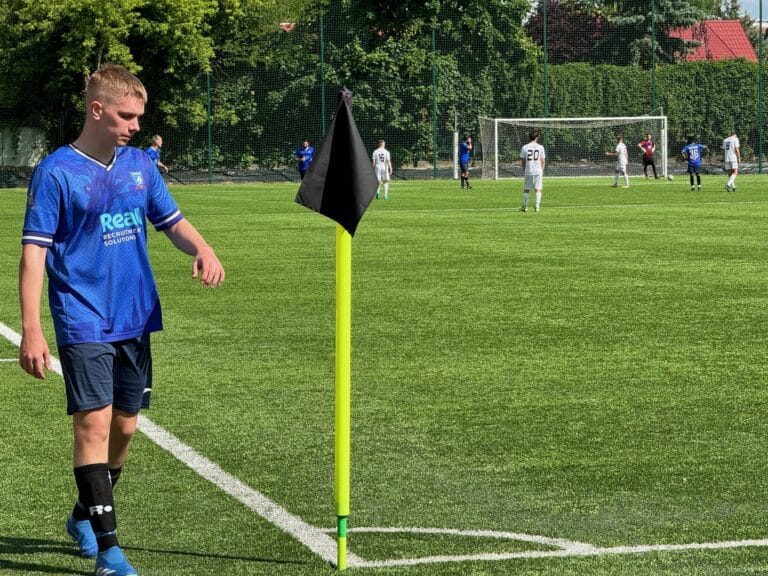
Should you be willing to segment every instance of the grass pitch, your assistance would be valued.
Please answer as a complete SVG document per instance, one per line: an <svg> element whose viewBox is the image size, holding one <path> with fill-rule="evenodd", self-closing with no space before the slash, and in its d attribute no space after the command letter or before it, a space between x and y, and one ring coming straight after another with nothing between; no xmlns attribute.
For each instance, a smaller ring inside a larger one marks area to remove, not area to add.
<svg viewBox="0 0 768 576"><path fill-rule="evenodd" d="M737 193L724 193L725 177L704 178L704 192L689 192L686 178L669 182L633 179L630 190L610 189L610 179L546 180L541 214L519 212L521 181L473 181L474 189L462 191L456 181L392 182L389 201L374 201L353 240L352 480L349 550L369 563L348 572L424 576L533 574L600 575L732 575L768 573L768 512L766 493L768 296L765 287L765 245L768 217L765 177L739 176ZM228 271L223 289L205 290L190 278L191 263L160 234L150 233L154 265L164 309L165 331L154 337L156 395L146 416L224 471L319 532L333 527L334 224L294 203L295 185L173 187L180 208L214 246ZM317 575L334 573L327 560L139 434L116 492L120 539L141 575ZM93 563L77 558L62 526L75 492L70 463L71 440L61 377L52 372L44 383L30 379L11 361L1 362L0 493L0 574L91 574ZM25 191L3 190L0 199L0 322L20 333L16 287ZM16 358L16 346L0 337L0 361Z"/></svg>

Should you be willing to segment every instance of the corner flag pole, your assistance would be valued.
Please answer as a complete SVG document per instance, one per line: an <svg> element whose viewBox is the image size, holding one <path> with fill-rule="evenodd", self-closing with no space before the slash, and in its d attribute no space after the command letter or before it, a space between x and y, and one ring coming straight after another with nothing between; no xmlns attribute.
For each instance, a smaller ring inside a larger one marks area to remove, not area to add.
<svg viewBox="0 0 768 576"><path fill-rule="evenodd" d="M337 513L337 570L346 570L347 556L347 518L349 514L350 488L350 451L351 403L350 399L351 385L350 381L351 349L351 267L352 237L345 228L337 223L336 232L336 344L335 377L335 494Z"/></svg>

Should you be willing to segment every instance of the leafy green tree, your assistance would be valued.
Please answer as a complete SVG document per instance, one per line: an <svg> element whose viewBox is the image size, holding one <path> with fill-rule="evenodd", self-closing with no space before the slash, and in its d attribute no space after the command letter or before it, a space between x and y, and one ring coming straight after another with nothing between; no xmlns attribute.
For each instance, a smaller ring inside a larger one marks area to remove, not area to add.
<svg viewBox="0 0 768 576"><path fill-rule="evenodd" d="M329 19L343 28L329 45L332 64L329 68L329 80L337 84L354 81L365 121L378 128L378 135L395 144L395 157L415 165L424 159L431 159L436 151L432 140L434 107L441 113L439 129L456 127L463 132L476 132L477 115L495 113L494 106L499 105L506 109L508 101L519 97L508 90L520 76L531 76L538 51L522 29L522 21L529 8L527 0L444 0L391 2L382 0L353 1L343 0L329 6ZM433 77L437 79L436 94L433 85Z"/></svg>
<svg viewBox="0 0 768 576"><path fill-rule="evenodd" d="M152 107L147 112L160 111L169 117L184 115L199 119L203 112L202 106L190 102L187 96L197 74L208 68L213 52L208 21L218 8L216 0L114 0L107 2L96 0L6 0L6 10L0 14L0 78L7 87L0 105L13 107L18 118L47 128L53 145L68 141L76 134L82 116L82 96L85 78L101 64L108 61L122 64L138 74L149 87Z"/></svg>
<svg viewBox="0 0 768 576"><path fill-rule="evenodd" d="M604 17L597 11L578 6L574 3L555 0L546 0L547 50L547 63L552 64L563 64L573 62L585 62L590 60L592 51L596 43L603 37L607 24ZM524 29L538 45L543 47L544 31L544 1L538 2Z"/></svg>
<svg viewBox="0 0 768 576"><path fill-rule="evenodd" d="M636 65L648 69L655 63L671 63L676 61L679 54L684 54L694 43L670 36L670 32L675 29L689 27L699 21L704 14L686 0L656 0L650 3L646 0L618 0L612 13L606 14L609 24L608 29L603 39L598 42L593 51L593 61L621 65Z"/></svg>

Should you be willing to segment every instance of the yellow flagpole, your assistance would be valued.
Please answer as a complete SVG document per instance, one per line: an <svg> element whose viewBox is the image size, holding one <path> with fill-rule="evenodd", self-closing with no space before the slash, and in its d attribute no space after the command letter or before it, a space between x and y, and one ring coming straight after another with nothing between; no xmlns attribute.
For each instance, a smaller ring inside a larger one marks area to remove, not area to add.
<svg viewBox="0 0 768 576"><path fill-rule="evenodd" d="M342 226L337 224L336 233L336 345L335 378L335 496L337 512L337 570L345 570L347 557L347 518L349 514L350 488L350 461L351 389L351 269L352 237Z"/></svg>

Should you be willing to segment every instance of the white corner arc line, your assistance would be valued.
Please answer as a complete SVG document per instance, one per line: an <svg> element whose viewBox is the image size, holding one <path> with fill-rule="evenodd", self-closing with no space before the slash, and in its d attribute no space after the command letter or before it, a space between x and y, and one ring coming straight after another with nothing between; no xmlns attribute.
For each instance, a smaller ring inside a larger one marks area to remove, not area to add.
<svg viewBox="0 0 768 576"><path fill-rule="evenodd" d="M337 557L337 546L335 541L321 530L305 522L259 492L253 489L228 473L143 415L139 415L138 429L151 440L198 474L301 543L327 563L335 564ZM0 321L0 334L18 347L21 342L21 336ZM353 554L347 553L348 566L357 566L363 564L364 560ZM52 357L52 370L58 374L62 374L60 362Z"/></svg>
<svg viewBox="0 0 768 576"><path fill-rule="evenodd" d="M587 543L543 536L501 531L481 530L464 530L440 528L385 528L361 527L351 529L350 533L376 532L387 533L407 532L425 534L449 534L462 536L516 540L560 548L555 550L534 550L505 553L487 553L463 555L440 555L426 557L368 561L348 551L347 561L348 567L369 568L407 566L441 563L522 559L578 557L697 550L727 549L749 547L768 547L768 539L695 543L602 547L597 547ZM335 564L337 548L335 541L327 534L334 529L323 529L312 526L231 475L168 432L141 414L137 428L151 440L198 474L301 543L316 555L329 564ZM21 336L0 321L0 334L16 346L21 344ZM51 361L52 370L58 374L62 374L60 362L52 356Z"/></svg>
<svg viewBox="0 0 768 576"><path fill-rule="evenodd" d="M357 533L395 533L448 534L463 536L516 540L561 547L555 550L533 550L505 553L485 553L462 555L440 555L425 557L368 561L364 561L357 567L366 568L374 568L477 561L494 561L520 559L581 557L611 555L634 554L644 554L656 552L672 552L690 550L705 550L753 547L768 547L768 539L758 539L701 543L600 547L580 542L534 535L509 532L482 530L461 530L438 528L386 528L363 527L350 529L350 535Z"/></svg>

